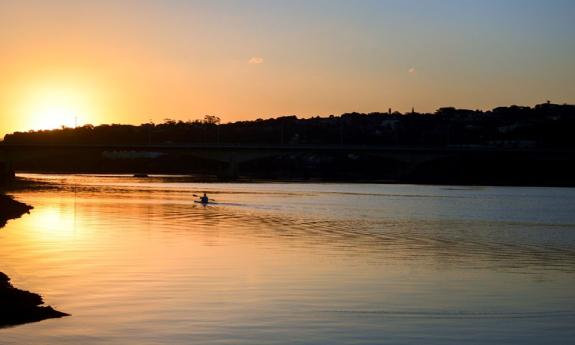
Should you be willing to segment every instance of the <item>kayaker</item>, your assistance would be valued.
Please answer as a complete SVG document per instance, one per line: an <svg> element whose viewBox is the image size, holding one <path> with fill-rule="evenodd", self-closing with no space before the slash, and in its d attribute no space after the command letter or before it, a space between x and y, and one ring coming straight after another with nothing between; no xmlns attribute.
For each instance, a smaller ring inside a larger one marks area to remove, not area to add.
<svg viewBox="0 0 575 345"><path fill-rule="evenodd" d="M202 197L200 197L201 204L202 203L207 204L209 201L209 199L206 193L204 192Z"/></svg>

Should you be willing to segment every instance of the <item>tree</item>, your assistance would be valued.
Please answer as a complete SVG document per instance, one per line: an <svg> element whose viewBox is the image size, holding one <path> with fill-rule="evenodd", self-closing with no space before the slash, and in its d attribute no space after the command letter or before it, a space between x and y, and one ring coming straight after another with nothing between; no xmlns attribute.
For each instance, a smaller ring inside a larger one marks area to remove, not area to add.
<svg viewBox="0 0 575 345"><path fill-rule="evenodd" d="M221 119L217 116L209 115L205 115L204 118L204 123L210 125L219 125L221 121Z"/></svg>

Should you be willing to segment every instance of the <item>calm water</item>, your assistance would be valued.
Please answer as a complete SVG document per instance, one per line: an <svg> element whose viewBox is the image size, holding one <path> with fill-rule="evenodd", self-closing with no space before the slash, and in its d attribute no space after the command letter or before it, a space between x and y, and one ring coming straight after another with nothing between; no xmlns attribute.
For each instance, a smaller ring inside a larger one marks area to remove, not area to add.
<svg viewBox="0 0 575 345"><path fill-rule="evenodd" d="M49 304L73 316L0 330L0 344L463 344L568 344L575 340L575 189L332 184L193 184L184 177L160 177L137 179L126 176L80 176L22 175L26 178L44 182L36 188L12 194L18 199L36 207L31 214L10 222L0 232L0 270L12 277L15 286L41 293ZM206 207L193 203L193 194L206 191L220 204Z"/></svg>

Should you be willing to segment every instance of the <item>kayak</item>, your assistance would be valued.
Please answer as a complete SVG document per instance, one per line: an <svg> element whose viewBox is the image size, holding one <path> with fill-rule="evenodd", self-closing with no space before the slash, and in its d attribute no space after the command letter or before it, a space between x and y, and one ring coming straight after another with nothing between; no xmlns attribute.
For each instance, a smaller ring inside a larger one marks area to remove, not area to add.
<svg viewBox="0 0 575 345"><path fill-rule="evenodd" d="M206 205L213 205L218 204L218 203L211 201L207 202L203 202L198 200L194 200L194 204L195 203L201 204L205 206Z"/></svg>

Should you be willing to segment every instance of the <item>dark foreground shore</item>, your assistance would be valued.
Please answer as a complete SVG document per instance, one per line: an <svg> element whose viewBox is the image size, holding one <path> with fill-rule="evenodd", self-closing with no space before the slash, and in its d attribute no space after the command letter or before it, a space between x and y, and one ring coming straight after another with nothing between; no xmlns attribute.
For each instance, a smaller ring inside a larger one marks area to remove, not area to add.
<svg viewBox="0 0 575 345"><path fill-rule="evenodd" d="M58 311L49 306L42 306L44 302L41 296L37 294L15 288L10 282L10 278L0 271L0 327L14 326L26 323L41 321L46 319L63 317L69 315ZM7 196L0 194L0 229L4 226L9 219L18 218L32 209L31 206L18 202Z"/></svg>
<svg viewBox="0 0 575 345"><path fill-rule="evenodd" d="M14 200L8 196L0 194L0 229L4 226L8 220L18 218L27 213L33 208L28 205L18 202Z"/></svg>
<svg viewBox="0 0 575 345"><path fill-rule="evenodd" d="M8 276L0 271L0 327L12 326L27 323L40 321L51 318L59 318L69 315L58 311L49 306L42 306L43 300L40 295L13 287Z"/></svg>

